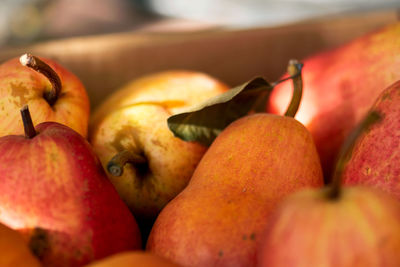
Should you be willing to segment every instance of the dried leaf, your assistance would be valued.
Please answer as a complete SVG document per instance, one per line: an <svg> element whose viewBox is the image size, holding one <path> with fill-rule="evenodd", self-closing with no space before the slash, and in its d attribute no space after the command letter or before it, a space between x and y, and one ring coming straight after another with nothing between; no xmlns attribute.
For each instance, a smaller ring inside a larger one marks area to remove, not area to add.
<svg viewBox="0 0 400 267"><path fill-rule="evenodd" d="M242 85L234 88L222 94L209 99L197 106L193 107L185 112L174 115L168 118L167 122L170 129L176 136L186 141L197 141L207 146L211 144L221 131L233 121L250 113L257 112L264 112L267 101L274 86L261 77L257 77Z"/></svg>

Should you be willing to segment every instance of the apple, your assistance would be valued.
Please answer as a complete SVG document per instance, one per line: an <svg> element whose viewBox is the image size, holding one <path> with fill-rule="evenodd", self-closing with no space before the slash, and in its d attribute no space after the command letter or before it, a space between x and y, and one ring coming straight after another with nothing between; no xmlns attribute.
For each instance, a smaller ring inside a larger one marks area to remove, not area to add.
<svg viewBox="0 0 400 267"><path fill-rule="evenodd" d="M149 75L135 80L118 90L102 103L95 111L91 119L89 139L101 161L104 167L109 170L108 176L122 198L139 221L152 221L163 207L186 186L196 166L206 150L206 147L195 142L186 142L174 136L168 127L167 122L168 117L204 100L227 91L228 87L214 78L202 73L191 71L166 71Z"/></svg>
<svg viewBox="0 0 400 267"><path fill-rule="evenodd" d="M151 231L146 248L156 254L167 258L184 266L255 266L260 237L266 225L268 216L284 197L303 188L323 186L322 172L318 155L311 136L303 125L291 117L262 113L258 113L243 117L233 122L221 132L211 145L199 163L188 185L179 195L166 205L157 218Z"/></svg>
<svg viewBox="0 0 400 267"><path fill-rule="evenodd" d="M383 89L400 79L400 22L378 30L337 48L316 54L304 60L303 76L304 86L304 94L296 118L307 127L314 139L320 156L326 180L328 181L332 174L332 170L341 144L354 127L360 122ZM276 86L271 95L271 100L268 108L269 112L281 114L286 107L291 95L291 87L289 83L283 83Z"/></svg>
<svg viewBox="0 0 400 267"><path fill-rule="evenodd" d="M89 100L84 87L78 78L73 74L55 62L49 59L36 57L29 54L25 54L19 58L14 58L0 65L0 116L2 120L0 127L0 136L15 134L23 134L24 130L20 122L19 111L24 105L29 105L32 111L32 118L34 125L47 121L54 121L68 126L76 131L86 138L87 134L89 115Z"/></svg>
<svg viewBox="0 0 400 267"><path fill-rule="evenodd" d="M139 230L134 218L107 178L99 161L89 144L81 135L65 125L54 122L44 122L34 127L27 106L20 110L26 135L8 135L0 138L0 221L6 225L23 233L29 241L30 247L38 258L40 258L44 266L81 266L90 262L121 251L139 249L141 245Z"/></svg>

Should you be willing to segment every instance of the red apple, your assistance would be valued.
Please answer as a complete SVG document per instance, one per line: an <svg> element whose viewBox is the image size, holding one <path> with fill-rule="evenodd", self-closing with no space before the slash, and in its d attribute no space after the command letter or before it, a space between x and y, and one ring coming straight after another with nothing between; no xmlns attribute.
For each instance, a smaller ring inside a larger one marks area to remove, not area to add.
<svg viewBox="0 0 400 267"><path fill-rule="evenodd" d="M89 114L89 100L84 87L78 78L73 74L52 60L44 58L40 59L31 55L25 54L20 59L16 58L10 60L0 65L0 115L1 119L0 130L0 136L15 134L23 134L24 130L20 121L19 110L25 105L29 105L32 112L32 118L34 125L47 121L54 121L68 126L76 131L86 138L87 133Z"/></svg>
<svg viewBox="0 0 400 267"><path fill-rule="evenodd" d="M80 135L68 127L54 122L45 122L33 127L27 107L21 111L24 122L25 135L8 135L0 138L0 221L8 226L19 230L28 236L31 248L42 261L45 266L79 266L89 262L121 251L140 248L140 234L135 220L106 176L100 162L87 141Z"/></svg>

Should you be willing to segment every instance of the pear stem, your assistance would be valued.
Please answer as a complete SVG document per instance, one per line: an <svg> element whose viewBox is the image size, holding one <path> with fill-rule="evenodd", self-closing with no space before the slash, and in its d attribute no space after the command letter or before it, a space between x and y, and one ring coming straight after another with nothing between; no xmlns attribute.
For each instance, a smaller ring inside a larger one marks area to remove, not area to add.
<svg viewBox="0 0 400 267"><path fill-rule="evenodd" d="M36 136L36 131L33 124L31 116L29 110L28 105L24 105L23 107L20 111L24 128L25 133L25 137L31 139Z"/></svg>
<svg viewBox="0 0 400 267"><path fill-rule="evenodd" d="M131 151L127 150L123 150L112 157L112 159L108 162L107 167L108 172L112 175L115 176L121 176L123 173L123 169L125 165L125 164L129 163L134 164L142 164L147 163L147 159L146 158Z"/></svg>
<svg viewBox="0 0 400 267"><path fill-rule="evenodd" d="M294 59L293 59L289 61L288 70L287 68L288 74L292 77L293 83L293 92L291 101L284 115L286 116L293 117L295 116L298 110L301 100L302 96L303 86L302 75L301 75L303 64Z"/></svg>
<svg viewBox="0 0 400 267"><path fill-rule="evenodd" d="M29 67L45 76L50 82L53 88L49 91L45 91L43 96L50 106L53 106L57 100L61 91L62 85L61 80L57 73L47 64L38 58L30 54L25 54L20 57L20 63L25 66Z"/></svg>
<svg viewBox="0 0 400 267"><path fill-rule="evenodd" d="M329 199L337 199L340 197L341 191L342 174L347 163L351 157L351 153L355 145L357 140L364 132L368 131L370 127L374 124L378 122L382 119L382 115L377 111L372 110L365 117L351 133L346 139L341 148L339 152L338 157L331 181L332 181L328 191L327 190L327 195Z"/></svg>

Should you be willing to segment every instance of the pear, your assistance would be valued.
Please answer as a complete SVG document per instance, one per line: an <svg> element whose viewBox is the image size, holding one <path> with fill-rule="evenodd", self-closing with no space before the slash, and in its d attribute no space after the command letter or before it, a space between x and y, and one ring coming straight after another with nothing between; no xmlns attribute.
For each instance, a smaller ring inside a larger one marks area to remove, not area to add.
<svg viewBox="0 0 400 267"><path fill-rule="evenodd" d="M391 194L395 197L400 200L400 155L399 151L400 145L400 81L397 81L382 92L372 107L373 110L376 110L382 114L383 118L381 122L371 127L369 131L359 137L348 162L343 175L343 183L346 185L365 185L381 189Z"/></svg>
<svg viewBox="0 0 400 267"><path fill-rule="evenodd" d="M18 232L10 228L5 225L0 223L0 266L5 267L37 267L41 266L39 260L36 258L34 256L30 250L26 241L24 240L22 235Z"/></svg>
<svg viewBox="0 0 400 267"><path fill-rule="evenodd" d="M141 245L140 235L136 221L107 178L99 161L89 144L81 135L65 125L54 122L45 122L34 127L26 105L21 111L25 131L25 135L9 135L0 138L0 221L6 225L23 233L29 241L30 246L36 256L41 259L44 266L79 266L121 251L139 249Z"/></svg>
<svg viewBox="0 0 400 267"><path fill-rule="evenodd" d="M400 23L396 23L377 30L334 49L321 52L311 56L304 60L303 76L304 86L304 94L296 118L305 125L312 135L316 144L327 183L331 177L336 158L341 145L350 132L363 118L380 93L391 84L400 79ZM289 101L291 93L290 83L283 83L276 86L271 95L268 111L274 113L281 114Z"/></svg>
<svg viewBox="0 0 400 267"><path fill-rule="evenodd" d="M206 150L205 146L195 142L186 142L174 136L168 127L167 122L168 117L204 100L227 91L228 87L214 78L203 73L191 71L167 71L149 75L135 80L118 90L101 104L94 112L90 125L90 135L89 139L108 174L109 178L122 198L139 221L153 221L162 208L186 186L196 166Z"/></svg>
<svg viewBox="0 0 400 267"><path fill-rule="evenodd" d="M210 146L197 167L187 187L162 210L156 220L149 237L147 249L156 254L167 258L184 266L254 266L257 258L256 252L259 245L259 238L266 225L268 216L285 196L302 188L323 186L322 172L318 155L310 134L302 124L290 117L261 113L245 116L235 121L222 131Z"/></svg>
<svg viewBox="0 0 400 267"><path fill-rule="evenodd" d="M330 190L326 189L316 190L304 190L288 197L279 207L270 218L264 234L259 253L259 266L290 267L306 267L310 266L329 267L395 267L400 265L400 206L398 202L387 194L367 187L358 186L343 188L339 196L335 197L330 196Z"/></svg>
<svg viewBox="0 0 400 267"><path fill-rule="evenodd" d="M29 105L32 111L32 118L34 125L47 121L54 121L66 125L79 133L85 137L87 136L89 116L89 101L87 93L79 78L62 66L53 60L45 58L40 58L27 53L18 58L14 58L7 61L0 65L0 115L1 119L0 130L0 136L15 134L24 134L24 129L20 121L20 117L19 110L25 105Z"/></svg>

